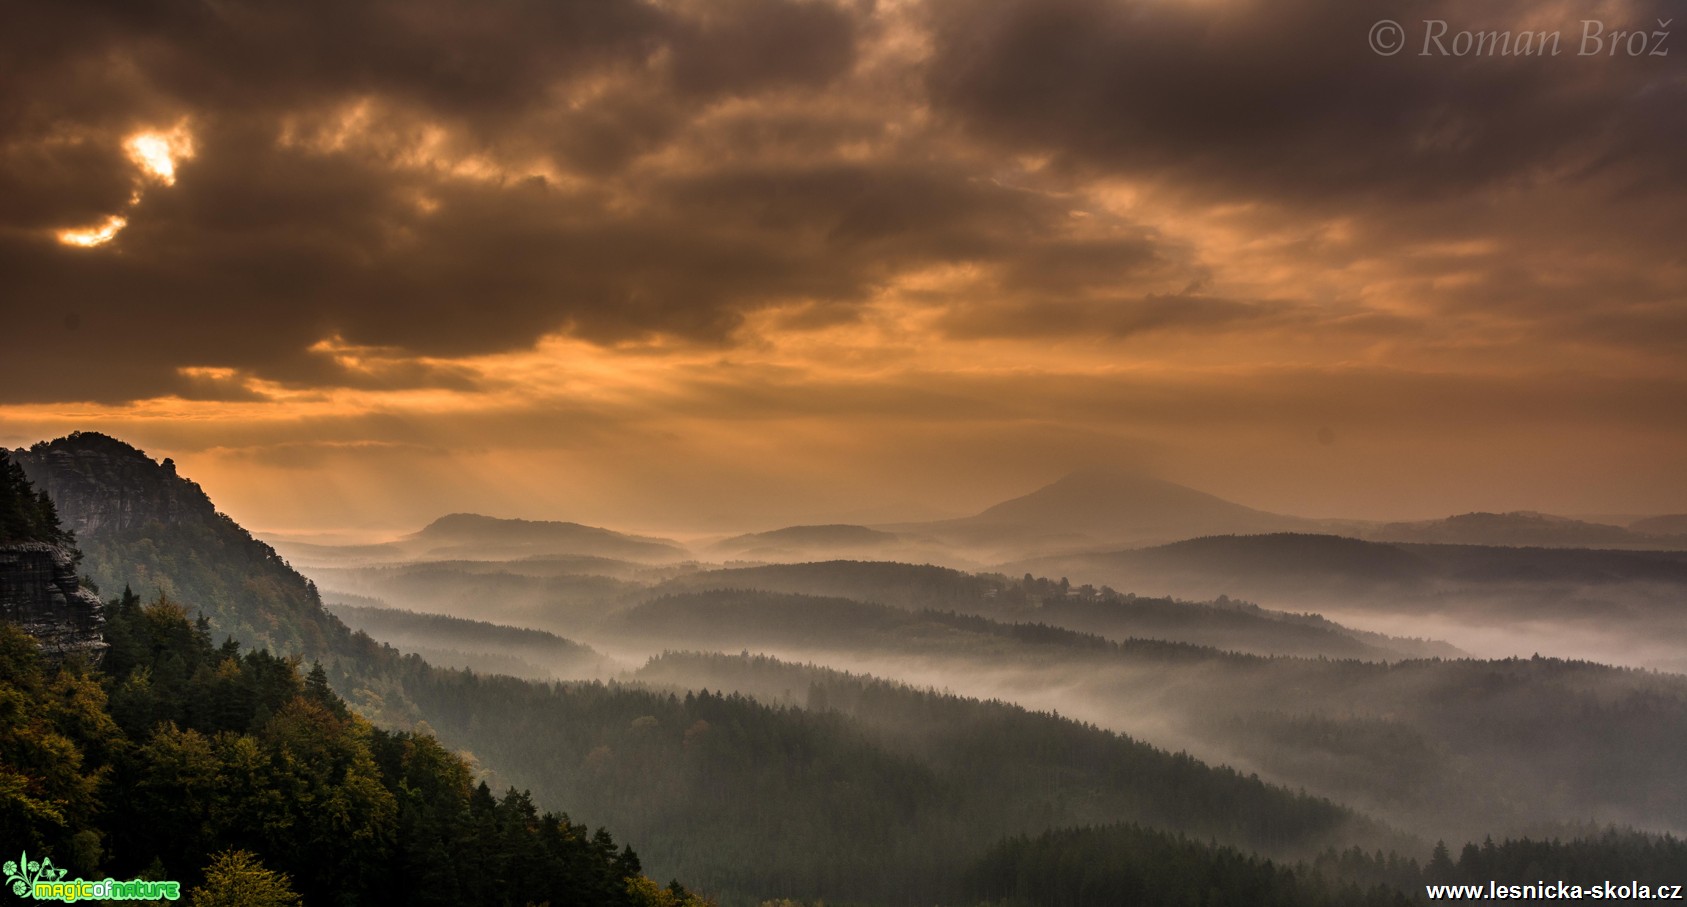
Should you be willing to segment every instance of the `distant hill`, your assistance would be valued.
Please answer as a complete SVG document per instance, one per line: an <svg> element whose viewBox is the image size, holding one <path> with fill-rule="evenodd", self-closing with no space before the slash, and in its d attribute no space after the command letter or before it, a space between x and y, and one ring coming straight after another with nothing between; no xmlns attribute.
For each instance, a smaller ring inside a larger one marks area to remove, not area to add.
<svg viewBox="0 0 1687 907"><path fill-rule="evenodd" d="M468 513L455 513L440 518L402 541L408 547L424 549L420 552L431 558L482 555L501 558L568 555L602 557L643 561L681 560L690 556L684 547L670 540L629 535L570 522L503 519Z"/></svg>
<svg viewBox="0 0 1687 907"><path fill-rule="evenodd" d="M1501 513L1472 512L1433 520L1402 522L1375 522L1353 519L1309 519L1253 509L1201 491L1150 476L1118 470L1092 469L1076 472L1028 494L996 504L975 515L956 519L878 527L901 534L905 544L918 539L950 546L952 557L929 545L922 559L975 569L985 563L1112 548L1147 546L1207 536L1294 533L1338 535L1374 541L1524 547L1687 550L1687 515L1661 516L1637 521L1626 527L1528 511Z"/></svg>
<svg viewBox="0 0 1687 907"><path fill-rule="evenodd" d="M1652 517L1639 520L1629 523L1628 527L1631 531L1651 535L1671 535L1687 537L1687 514L1673 514Z"/></svg>
<svg viewBox="0 0 1687 907"><path fill-rule="evenodd" d="M1289 531L1314 528L1313 521L1256 510L1168 481L1122 471L1095 469L1076 472L1026 495L1002 502L970 517L890 528L933 536L950 544L991 549L1005 556L1072 551L1111 545L1163 542L1200 535Z"/></svg>
<svg viewBox="0 0 1687 907"><path fill-rule="evenodd" d="M750 590L848 598L912 610L937 609L1013 622L1036 622L1120 641L1131 638L1160 639L1253 654L1382 659L1416 656L1455 657L1464 653L1443 643L1384 636L1351 629L1313 615L1271 611L1241 602L1196 602L1144 597L1103 588L1062 588L1045 579L967 573L929 565L844 560L699 571L659 584L657 593L716 590Z"/></svg>
<svg viewBox="0 0 1687 907"><path fill-rule="evenodd" d="M482 673L495 673L540 680L550 680L592 676L604 671L610 662L587 646L544 631L388 607L351 604L329 598L324 606L351 627L406 652L414 652L437 666L467 668Z"/></svg>
<svg viewBox="0 0 1687 907"><path fill-rule="evenodd" d="M1030 558L1002 565L1001 570L1069 577L1073 583L1106 583L1144 593L1200 598L1228 595L1286 610L1316 610L1346 624L1442 637L1468 650L1525 655L1537 652L1687 672L1687 614L1679 605L1687 594L1687 552L1377 542L1323 535L1275 534L1200 538L1158 547ZM1488 641L1481 648L1472 645L1466 632Z"/></svg>
<svg viewBox="0 0 1687 907"><path fill-rule="evenodd" d="M338 546L285 542L278 547L303 563L338 566L351 564L425 560L509 560L535 558L598 558L645 563L667 563L690 559L691 553L676 541L631 535L571 522L507 519L469 513L455 513L440 517L417 532L385 544Z"/></svg>
<svg viewBox="0 0 1687 907"><path fill-rule="evenodd" d="M1360 533L1363 537L1380 541L1525 547L1602 548L1638 549L1687 547L1687 538L1669 538L1669 517L1657 518L1658 531L1639 528L1639 523L1629 528L1533 512L1488 513L1473 512L1437 520L1389 523ZM1673 533L1687 532L1686 526Z"/></svg>
<svg viewBox="0 0 1687 907"><path fill-rule="evenodd" d="M779 559L797 555L812 558L881 552L897 544L902 538L896 534L853 524L828 524L792 526L770 531L745 534L723 540L710 546L710 551L742 557Z"/></svg>
<svg viewBox="0 0 1687 907"><path fill-rule="evenodd" d="M1591 585L1643 582L1687 586L1687 552L1661 551L1652 552L1379 542L1316 534L1284 533L1262 535L1205 537L1149 548L1030 559L1002 566L1005 571L1027 570L1147 589L1177 586L1180 594L1251 596L1250 588L1303 593L1327 588L1363 592L1385 587L1399 590L1423 588L1440 581L1492 585L1521 582Z"/></svg>

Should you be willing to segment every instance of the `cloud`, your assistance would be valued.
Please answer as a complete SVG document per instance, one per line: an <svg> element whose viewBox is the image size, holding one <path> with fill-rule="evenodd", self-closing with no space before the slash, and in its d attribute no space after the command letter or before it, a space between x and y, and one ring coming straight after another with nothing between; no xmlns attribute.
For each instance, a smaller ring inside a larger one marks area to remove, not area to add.
<svg viewBox="0 0 1687 907"><path fill-rule="evenodd" d="M662 142L695 107L795 86L814 89L849 69L854 53L854 17L841 7L782 0L693 5L509 3L494 9L447 0L416 3L170 4L140 9L74 3L30 9L5 43L13 80L0 109L8 140L0 150L0 257L16 277L14 306L43 316L20 319L7 369L11 396L143 396L177 390L180 367L234 367L285 380L333 380L306 351L331 334L362 343L457 354L529 345L545 333L572 329L606 341L655 331L717 341L732 330L737 310L773 297L829 292L772 243L717 235L706 224L663 217L635 183L599 189L589 179ZM165 119L186 124L198 152L167 190L135 195L143 174L124 152L125 141ZM76 339L119 380L31 381L48 367L65 312L75 312L87 329ZM127 228L87 254L69 257L53 240L58 231L101 223L121 210Z"/></svg>
<svg viewBox="0 0 1687 907"><path fill-rule="evenodd" d="M956 306L945 313L937 325L953 337L994 336L1022 336L1041 337L1082 335L1096 337L1126 337L1150 332L1187 329L1210 333L1215 329L1245 330L1276 314L1278 306L1197 296L1152 295L1138 298L1087 300L1079 304L1049 304L1032 301L993 305Z"/></svg>

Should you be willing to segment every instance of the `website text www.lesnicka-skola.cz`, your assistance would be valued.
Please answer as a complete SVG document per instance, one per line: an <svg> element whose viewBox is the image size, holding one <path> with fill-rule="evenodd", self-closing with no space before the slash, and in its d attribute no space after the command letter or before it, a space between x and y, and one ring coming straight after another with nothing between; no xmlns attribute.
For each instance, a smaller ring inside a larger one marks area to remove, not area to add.
<svg viewBox="0 0 1687 907"><path fill-rule="evenodd" d="M1525 884L1512 884L1490 881L1486 884L1426 884L1426 894L1429 900L1592 900L1618 901L1635 900L1683 900L1683 886L1678 884L1652 885L1635 881L1620 883L1608 881L1594 885L1542 881Z"/></svg>

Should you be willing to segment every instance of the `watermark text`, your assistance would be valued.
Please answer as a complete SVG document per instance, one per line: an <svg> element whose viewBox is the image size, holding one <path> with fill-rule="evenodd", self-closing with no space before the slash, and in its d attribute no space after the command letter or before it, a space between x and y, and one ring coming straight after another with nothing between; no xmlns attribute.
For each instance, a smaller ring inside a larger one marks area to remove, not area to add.
<svg viewBox="0 0 1687 907"><path fill-rule="evenodd" d="M1602 20L1583 19L1576 30L1524 29L1461 29L1444 19L1423 19L1416 23L1415 31L1395 20L1385 19L1377 22L1370 28L1369 43L1372 51L1381 56L1394 56L1408 50L1411 55L1430 57L1668 57L1671 19L1658 19L1653 26L1644 28L1612 27Z"/></svg>

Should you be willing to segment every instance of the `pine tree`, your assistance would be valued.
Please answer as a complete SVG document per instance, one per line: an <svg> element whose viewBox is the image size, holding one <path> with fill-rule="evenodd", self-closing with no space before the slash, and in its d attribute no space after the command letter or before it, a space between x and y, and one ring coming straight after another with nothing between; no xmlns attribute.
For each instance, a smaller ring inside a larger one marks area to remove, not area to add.
<svg viewBox="0 0 1687 907"><path fill-rule="evenodd" d="M1449 851L1444 841L1438 840L1434 848L1431 859L1425 870L1426 879L1439 883L1450 883L1455 880L1456 869L1451 859Z"/></svg>

